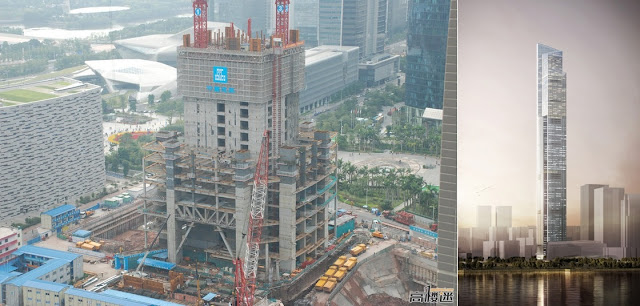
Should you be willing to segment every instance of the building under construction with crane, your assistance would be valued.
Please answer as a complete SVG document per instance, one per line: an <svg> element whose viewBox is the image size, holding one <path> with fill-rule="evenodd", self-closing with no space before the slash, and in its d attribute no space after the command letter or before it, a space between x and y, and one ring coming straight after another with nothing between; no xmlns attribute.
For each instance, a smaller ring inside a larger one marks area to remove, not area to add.
<svg viewBox="0 0 640 306"><path fill-rule="evenodd" d="M194 5L194 35L184 35L183 45L178 48L178 93L184 101L184 136L174 132L159 132L156 141L145 146L149 153L144 160L145 181L159 186L146 194L144 213L148 222L167 218L166 239L169 261L178 263L186 256L222 265L236 263L236 258L246 259L248 240L259 245L256 265L258 278L277 279L281 273L290 272L310 258L316 258L328 245L328 208L336 196L335 160L337 151L331 132L314 130L312 122L299 125L299 93L304 89L304 43L299 40L299 32L288 28L289 0L276 0L276 32L268 37L262 33L251 33L250 19L244 32L232 25L223 32L213 32L207 29L207 4L205 0L195 0ZM258 227L251 215L255 212L254 185L259 184L257 175L264 176L266 191L260 213L263 217ZM263 174L255 170L258 164L267 166ZM262 146L267 151L260 155Z"/></svg>

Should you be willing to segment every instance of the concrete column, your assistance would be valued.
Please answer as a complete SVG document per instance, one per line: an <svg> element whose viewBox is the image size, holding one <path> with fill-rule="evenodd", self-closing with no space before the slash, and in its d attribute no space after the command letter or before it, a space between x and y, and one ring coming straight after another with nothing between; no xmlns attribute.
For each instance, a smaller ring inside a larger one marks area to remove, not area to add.
<svg viewBox="0 0 640 306"><path fill-rule="evenodd" d="M167 232L167 238L168 258L170 262L177 263L182 259L182 251L177 249L179 243L182 237L177 225L176 216L175 191L171 189L167 189L166 192L167 209L167 213L171 215L168 220L166 228Z"/></svg>
<svg viewBox="0 0 640 306"><path fill-rule="evenodd" d="M290 272L295 269L296 259L296 208L296 186L295 181L290 184L280 183L280 193L279 204L280 208L279 215L280 228L279 235L279 251L281 267L283 271Z"/></svg>

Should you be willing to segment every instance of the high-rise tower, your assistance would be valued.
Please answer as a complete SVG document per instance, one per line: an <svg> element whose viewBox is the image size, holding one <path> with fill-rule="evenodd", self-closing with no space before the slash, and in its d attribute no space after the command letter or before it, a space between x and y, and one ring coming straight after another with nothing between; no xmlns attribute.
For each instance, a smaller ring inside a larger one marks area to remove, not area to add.
<svg viewBox="0 0 640 306"><path fill-rule="evenodd" d="M408 23L407 52L406 85L406 105L415 110L418 116L422 116L424 108L442 109L445 78L445 64L447 57L446 52L447 38L451 0L409 0Z"/></svg>
<svg viewBox="0 0 640 306"><path fill-rule="evenodd" d="M188 34L183 37L183 45L178 47L177 72L178 93L184 102L184 137L170 132L158 132L155 142L145 145L150 154L145 157L144 179L159 187L145 194L144 212L147 218L167 219L166 236L169 261L179 263L183 256L205 259L216 264L229 265L236 255L243 254L248 226L254 168L265 129L270 131L268 195L265 208L258 268L260 275L277 277L283 272L289 272L309 257L316 258L328 242L328 203L335 203L336 167L332 164L337 154L333 133L314 130L311 122L299 127L299 93L304 88L305 64L304 45L297 30L288 30L289 1L277 0L274 14L279 26L271 37L251 35L240 31L232 25L221 31L207 31L205 48L194 47Z"/></svg>
<svg viewBox="0 0 640 306"><path fill-rule="evenodd" d="M537 252L538 258L546 255L547 242L564 241L566 237L566 103L566 74L563 70L563 55L562 51L538 43L537 48L537 183Z"/></svg>

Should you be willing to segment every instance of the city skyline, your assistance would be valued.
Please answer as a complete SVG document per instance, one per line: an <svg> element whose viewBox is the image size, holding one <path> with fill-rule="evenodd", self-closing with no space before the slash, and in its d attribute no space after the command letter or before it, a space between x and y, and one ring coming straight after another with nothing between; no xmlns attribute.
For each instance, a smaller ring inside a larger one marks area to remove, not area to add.
<svg viewBox="0 0 640 306"><path fill-rule="evenodd" d="M635 89L640 77L632 72L640 70L640 63L633 59L640 50L640 40L628 39L636 34L629 30L640 27L640 22L632 17L632 12L639 12L639 6L628 1L616 6L587 0L578 12L573 3L557 3L549 1L514 4L508 1L496 0L494 5L469 2L462 4L460 22L460 91L461 107L459 117L460 144L459 209L463 211L475 211L476 205L512 205L513 226L536 225L536 157L535 153L536 126L532 101L536 95L533 73L534 44L543 43L563 51L565 56L563 70L569 75L567 101L567 225L580 225L580 186L589 183L608 184L612 186L624 186L629 193L638 193L640 189L640 164L634 156L640 148L640 139L632 134L640 128L633 115L640 112L640 93ZM476 216L472 213L459 216L459 227L470 227ZM534 17L545 13L545 22L541 23ZM584 33L590 33L591 39L584 39Z"/></svg>

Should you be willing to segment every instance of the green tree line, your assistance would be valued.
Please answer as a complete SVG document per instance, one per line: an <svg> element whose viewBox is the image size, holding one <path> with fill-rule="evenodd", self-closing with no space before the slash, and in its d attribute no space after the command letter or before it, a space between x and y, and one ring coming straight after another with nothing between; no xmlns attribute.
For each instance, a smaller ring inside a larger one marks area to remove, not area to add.
<svg viewBox="0 0 640 306"><path fill-rule="evenodd" d="M612 269L635 268L640 268L640 258L623 258L619 260L612 258L588 258L584 257L570 258L565 258L559 257L552 260L538 260L534 257L528 259L521 257L514 257L506 259L502 259L495 257L490 257L486 259L479 257L473 257L475 258L459 259L458 264L460 270L491 270L502 269L509 270L532 269L584 269L588 270L595 269Z"/></svg>
<svg viewBox="0 0 640 306"><path fill-rule="evenodd" d="M361 206L366 204L371 207L378 207L383 210L388 210L412 197L419 195L419 200L414 202L414 206L423 206L425 211L433 211L437 206L438 193L435 188L427 185L422 177L410 173L408 168L392 168L370 167L366 166L358 167L349 162L345 162L340 158L337 163L338 169L338 176L340 183L339 193L343 201L351 204ZM422 191L425 186L432 187L427 189L427 192Z"/></svg>

